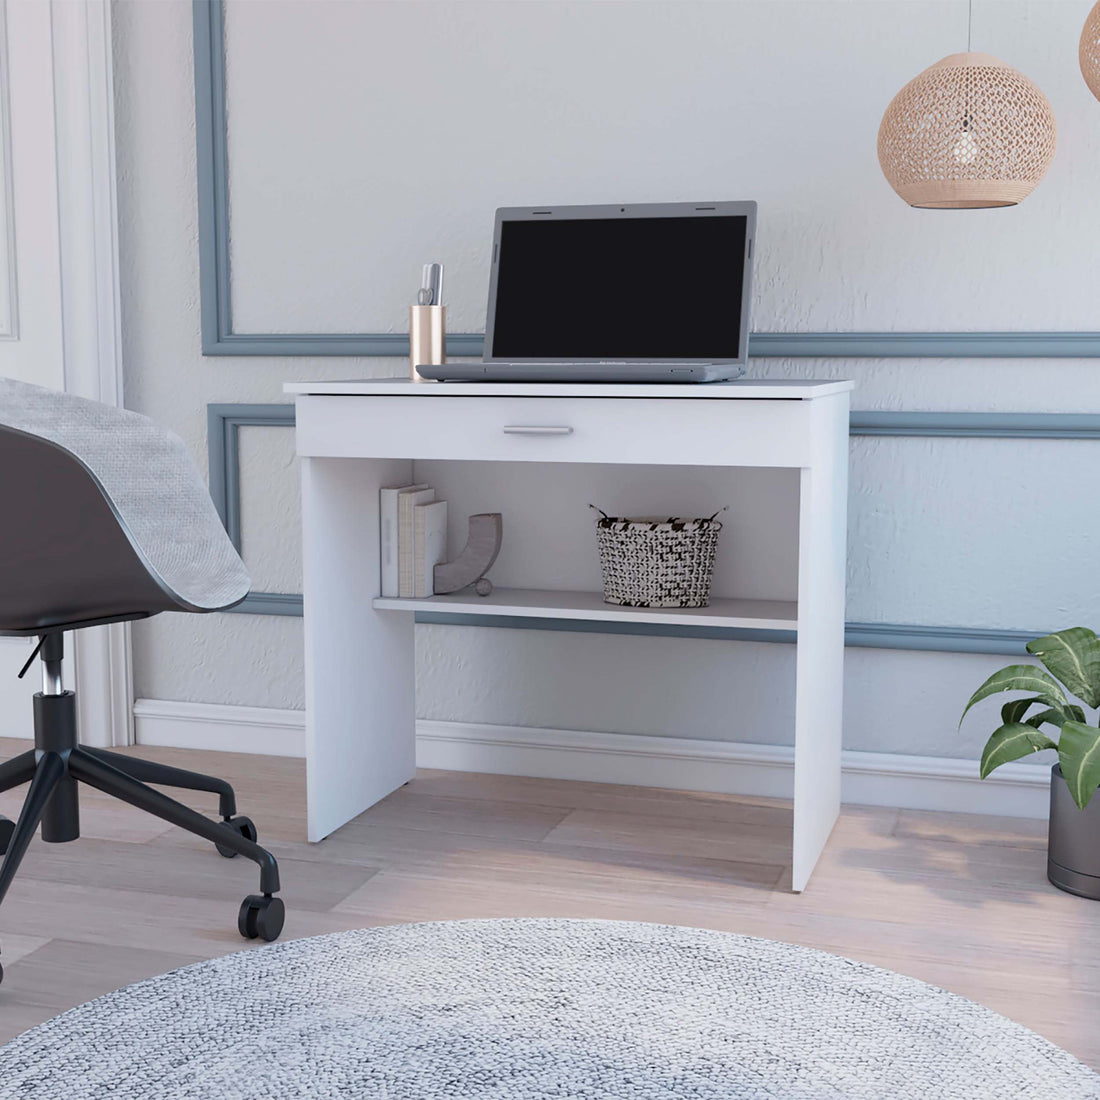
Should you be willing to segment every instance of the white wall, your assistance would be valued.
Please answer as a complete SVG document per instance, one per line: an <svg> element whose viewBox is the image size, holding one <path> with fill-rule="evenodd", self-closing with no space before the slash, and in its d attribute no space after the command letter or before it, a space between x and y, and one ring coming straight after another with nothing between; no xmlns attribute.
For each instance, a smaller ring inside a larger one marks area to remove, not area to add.
<svg viewBox="0 0 1100 1100"><path fill-rule="evenodd" d="M1098 329L1094 259L1100 228L1094 190L1100 171L1100 108L1076 73L1076 44L1088 2L975 2L973 45L1015 63L1047 92L1060 123L1060 150L1048 178L1018 209L962 213L910 211L888 188L875 161L875 130L888 99L923 67L965 46L965 2L502 3L229 3L227 18L232 287L236 331L397 331L421 262L446 261L453 331L481 328L489 229L496 204L757 197L761 205L755 328L762 330ZM1100 526L1097 443L859 438L853 443L849 619L1040 630L1100 620L1094 561ZM190 4L117 1L115 25L127 400L173 427L204 457L207 401L278 401L284 379L401 374L400 360L204 358L200 355ZM792 656L784 646L434 627L418 627L419 712L427 718L781 742L790 730L784 691ZM165 616L135 629L138 696L276 707L301 706L301 622L294 618ZM855 409L1086 411L1100 407L1100 365L1095 361L893 360L755 360L754 375L855 378ZM846 747L973 757L982 742L980 725L955 733L961 702L1002 657L849 650ZM242 435L244 551L260 588L297 588L297 501L289 430L251 429ZM750 570L730 540L719 584L783 587L784 566L769 574L759 547ZM721 505L722 486L703 479L696 495ZM577 550L562 568L593 572ZM453 483L452 500L471 497L473 483Z"/></svg>

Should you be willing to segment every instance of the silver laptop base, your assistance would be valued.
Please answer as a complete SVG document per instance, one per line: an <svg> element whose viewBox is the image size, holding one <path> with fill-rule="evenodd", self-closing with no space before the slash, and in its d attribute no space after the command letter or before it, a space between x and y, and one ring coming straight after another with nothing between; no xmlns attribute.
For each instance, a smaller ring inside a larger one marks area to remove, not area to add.
<svg viewBox="0 0 1100 1100"><path fill-rule="evenodd" d="M489 362L465 362L417 365L416 370L424 378L443 381L549 382L684 383L703 383L736 379L745 372L741 364L694 363L690 364L631 362L627 371L622 364L502 362Z"/></svg>

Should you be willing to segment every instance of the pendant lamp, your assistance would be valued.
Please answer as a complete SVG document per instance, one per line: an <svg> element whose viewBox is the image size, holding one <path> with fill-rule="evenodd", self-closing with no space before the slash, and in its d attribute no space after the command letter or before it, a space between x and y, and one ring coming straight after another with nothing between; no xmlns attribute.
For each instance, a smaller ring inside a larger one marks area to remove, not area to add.
<svg viewBox="0 0 1100 1100"><path fill-rule="evenodd" d="M947 56L918 75L893 98L884 115L878 133L878 157L885 177L901 198L914 207L952 209L1014 206L1031 192L1049 169L1056 147L1056 124L1051 106L1038 87L1017 70L987 53L965 52Z"/></svg>
<svg viewBox="0 0 1100 1100"><path fill-rule="evenodd" d="M1100 1L1091 10L1084 26L1080 40L1079 51L1080 67L1086 83L1095 97L1100 101Z"/></svg>

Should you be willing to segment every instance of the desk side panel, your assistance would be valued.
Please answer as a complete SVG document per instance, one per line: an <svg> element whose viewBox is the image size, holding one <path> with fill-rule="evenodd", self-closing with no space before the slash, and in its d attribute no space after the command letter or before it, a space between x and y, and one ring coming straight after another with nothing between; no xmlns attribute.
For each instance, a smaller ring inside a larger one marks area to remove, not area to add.
<svg viewBox="0 0 1100 1100"><path fill-rule="evenodd" d="M411 463L399 459L355 460L303 458L302 475L308 840L319 841L413 777L415 766L414 638L412 616L373 610L370 602L380 594L379 488L410 483Z"/></svg>
<svg viewBox="0 0 1100 1100"><path fill-rule="evenodd" d="M792 887L796 893L804 889L833 828L840 809L848 476L849 396L845 393L815 402L811 436L814 458L801 474L795 740L794 815Z"/></svg>

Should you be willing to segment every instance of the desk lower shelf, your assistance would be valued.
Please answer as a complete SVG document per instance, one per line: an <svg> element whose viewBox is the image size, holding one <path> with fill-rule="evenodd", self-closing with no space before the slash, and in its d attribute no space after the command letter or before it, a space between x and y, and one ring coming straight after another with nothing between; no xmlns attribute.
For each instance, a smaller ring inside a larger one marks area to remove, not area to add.
<svg viewBox="0 0 1100 1100"><path fill-rule="evenodd" d="M797 603L793 601L770 601L714 598L707 608L648 608L624 607L605 603L600 593L550 590L498 588L485 598L471 592L417 599L381 597L372 600L374 609L390 610L448 612L464 615L510 616L514 617L712 626L760 630L790 631L797 629Z"/></svg>

